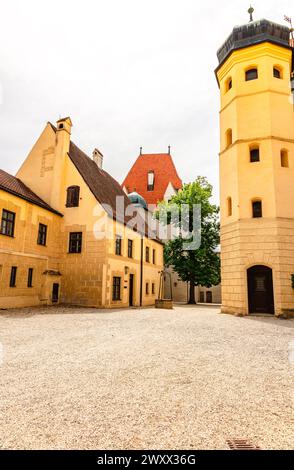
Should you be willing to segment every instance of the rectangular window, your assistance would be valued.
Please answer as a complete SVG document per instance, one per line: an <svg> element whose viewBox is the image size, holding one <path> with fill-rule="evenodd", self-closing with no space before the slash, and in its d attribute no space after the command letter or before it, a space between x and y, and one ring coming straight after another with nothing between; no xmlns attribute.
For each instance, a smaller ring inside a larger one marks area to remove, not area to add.
<svg viewBox="0 0 294 470"><path fill-rule="evenodd" d="M82 249L82 232L72 232L70 233L69 242L69 253L81 253Z"/></svg>
<svg viewBox="0 0 294 470"><path fill-rule="evenodd" d="M231 197L228 197L227 200L227 214L229 218L232 214L232 201Z"/></svg>
<svg viewBox="0 0 294 470"><path fill-rule="evenodd" d="M32 286L33 274L33 268L29 268L28 271L28 276L27 287L31 288L33 285Z"/></svg>
<svg viewBox="0 0 294 470"><path fill-rule="evenodd" d="M152 258L153 264L156 264L156 251L157 250L153 249L152 254Z"/></svg>
<svg viewBox="0 0 294 470"><path fill-rule="evenodd" d="M154 182L155 178L154 173L155 172L152 171L148 172L148 177L147 190L150 191L154 191Z"/></svg>
<svg viewBox="0 0 294 470"><path fill-rule="evenodd" d="M3 209L2 213L1 228L1 234L4 235L12 237L14 236L15 218L15 213L11 212L7 210Z"/></svg>
<svg viewBox="0 0 294 470"><path fill-rule="evenodd" d="M121 292L121 278L119 277L113 277L113 292L112 297L113 301L116 301L121 300L121 296L120 298Z"/></svg>
<svg viewBox="0 0 294 470"><path fill-rule="evenodd" d="M260 155L259 148L252 148L250 151L250 162L259 162L260 160Z"/></svg>
<svg viewBox="0 0 294 470"><path fill-rule="evenodd" d="M145 258L146 262L148 262L149 264L150 260L150 251L149 247L146 247L145 252Z"/></svg>
<svg viewBox="0 0 294 470"><path fill-rule="evenodd" d="M152 283L152 294L155 295L155 283Z"/></svg>
<svg viewBox="0 0 294 470"><path fill-rule="evenodd" d="M41 223L39 223L38 237L37 242L38 245L46 246L47 236L47 225L45 225Z"/></svg>
<svg viewBox="0 0 294 470"><path fill-rule="evenodd" d="M149 295L149 284L147 281L146 286L146 295Z"/></svg>
<svg viewBox="0 0 294 470"><path fill-rule="evenodd" d="M115 254L117 255L121 255L122 253L122 240L121 236L117 235L116 234L115 247Z"/></svg>
<svg viewBox="0 0 294 470"><path fill-rule="evenodd" d="M16 287L16 279L17 271L17 267L13 266L12 266L11 270L10 279L10 287Z"/></svg>
<svg viewBox="0 0 294 470"><path fill-rule="evenodd" d="M79 205L79 200L80 190L79 186L72 186L67 188L67 194L66 207L78 207Z"/></svg>
<svg viewBox="0 0 294 470"><path fill-rule="evenodd" d="M261 218L262 216L262 202L260 201L256 201L252 202L252 208L253 218Z"/></svg>
<svg viewBox="0 0 294 470"><path fill-rule="evenodd" d="M131 258L133 257L133 241L129 239L128 242L128 257Z"/></svg>

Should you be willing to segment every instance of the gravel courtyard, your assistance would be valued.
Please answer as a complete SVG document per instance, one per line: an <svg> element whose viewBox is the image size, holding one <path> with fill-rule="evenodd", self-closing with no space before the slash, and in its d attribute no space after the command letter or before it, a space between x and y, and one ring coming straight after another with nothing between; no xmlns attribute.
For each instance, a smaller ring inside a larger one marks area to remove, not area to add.
<svg viewBox="0 0 294 470"><path fill-rule="evenodd" d="M0 339L2 351L2 362L0 366L0 449L13 449L227 449L226 438L248 438L263 449L294 449L294 364L289 361L289 343L294 342L294 321L260 317L240 318L220 314L217 307L200 307L176 306L173 312L153 309L105 311L92 309L64 308L26 309L0 312Z"/></svg>

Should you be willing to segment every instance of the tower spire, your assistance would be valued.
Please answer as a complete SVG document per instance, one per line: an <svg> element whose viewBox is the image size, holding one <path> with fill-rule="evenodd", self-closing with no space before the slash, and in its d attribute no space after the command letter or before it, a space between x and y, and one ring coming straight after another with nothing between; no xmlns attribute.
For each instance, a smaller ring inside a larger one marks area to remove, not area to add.
<svg viewBox="0 0 294 470"><path fill-rule="evenodd" d="M254 21L253 18L254 9L251 4L250 7L248 10L248 12L250 16L250 18L249 22L253 22Z"/></svg>

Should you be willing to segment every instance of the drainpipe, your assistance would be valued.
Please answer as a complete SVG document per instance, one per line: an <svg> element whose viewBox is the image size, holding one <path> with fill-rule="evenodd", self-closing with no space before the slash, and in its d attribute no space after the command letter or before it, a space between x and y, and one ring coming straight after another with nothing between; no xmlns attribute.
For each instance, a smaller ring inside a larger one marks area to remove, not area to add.
<svg viewBox="0 0 294 470"><path fill-rule="evenodd" d="M141 251L140 268L140 306L142 306L143 300L143 249L144 243L143 245L144 239L143 234L141 237Z"/></svg>

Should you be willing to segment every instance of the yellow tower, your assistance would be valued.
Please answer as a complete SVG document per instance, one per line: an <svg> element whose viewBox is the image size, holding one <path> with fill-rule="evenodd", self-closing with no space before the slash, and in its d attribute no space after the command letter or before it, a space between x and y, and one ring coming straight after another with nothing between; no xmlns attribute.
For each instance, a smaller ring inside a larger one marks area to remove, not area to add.
<svg viewBox="0 0 294 470"><path fill-rule="evenodd" d="M291 73L293 77L293 49L290 45L290 29L266 20L254 21L235 28L218 52L219 65L216 70L221 96L220 125L220 181L222 276L222 312L243 315L254 313L270 313L278 316L294 312L294 293L292 276L294 272L294 112L291 88Z"/></svg>

